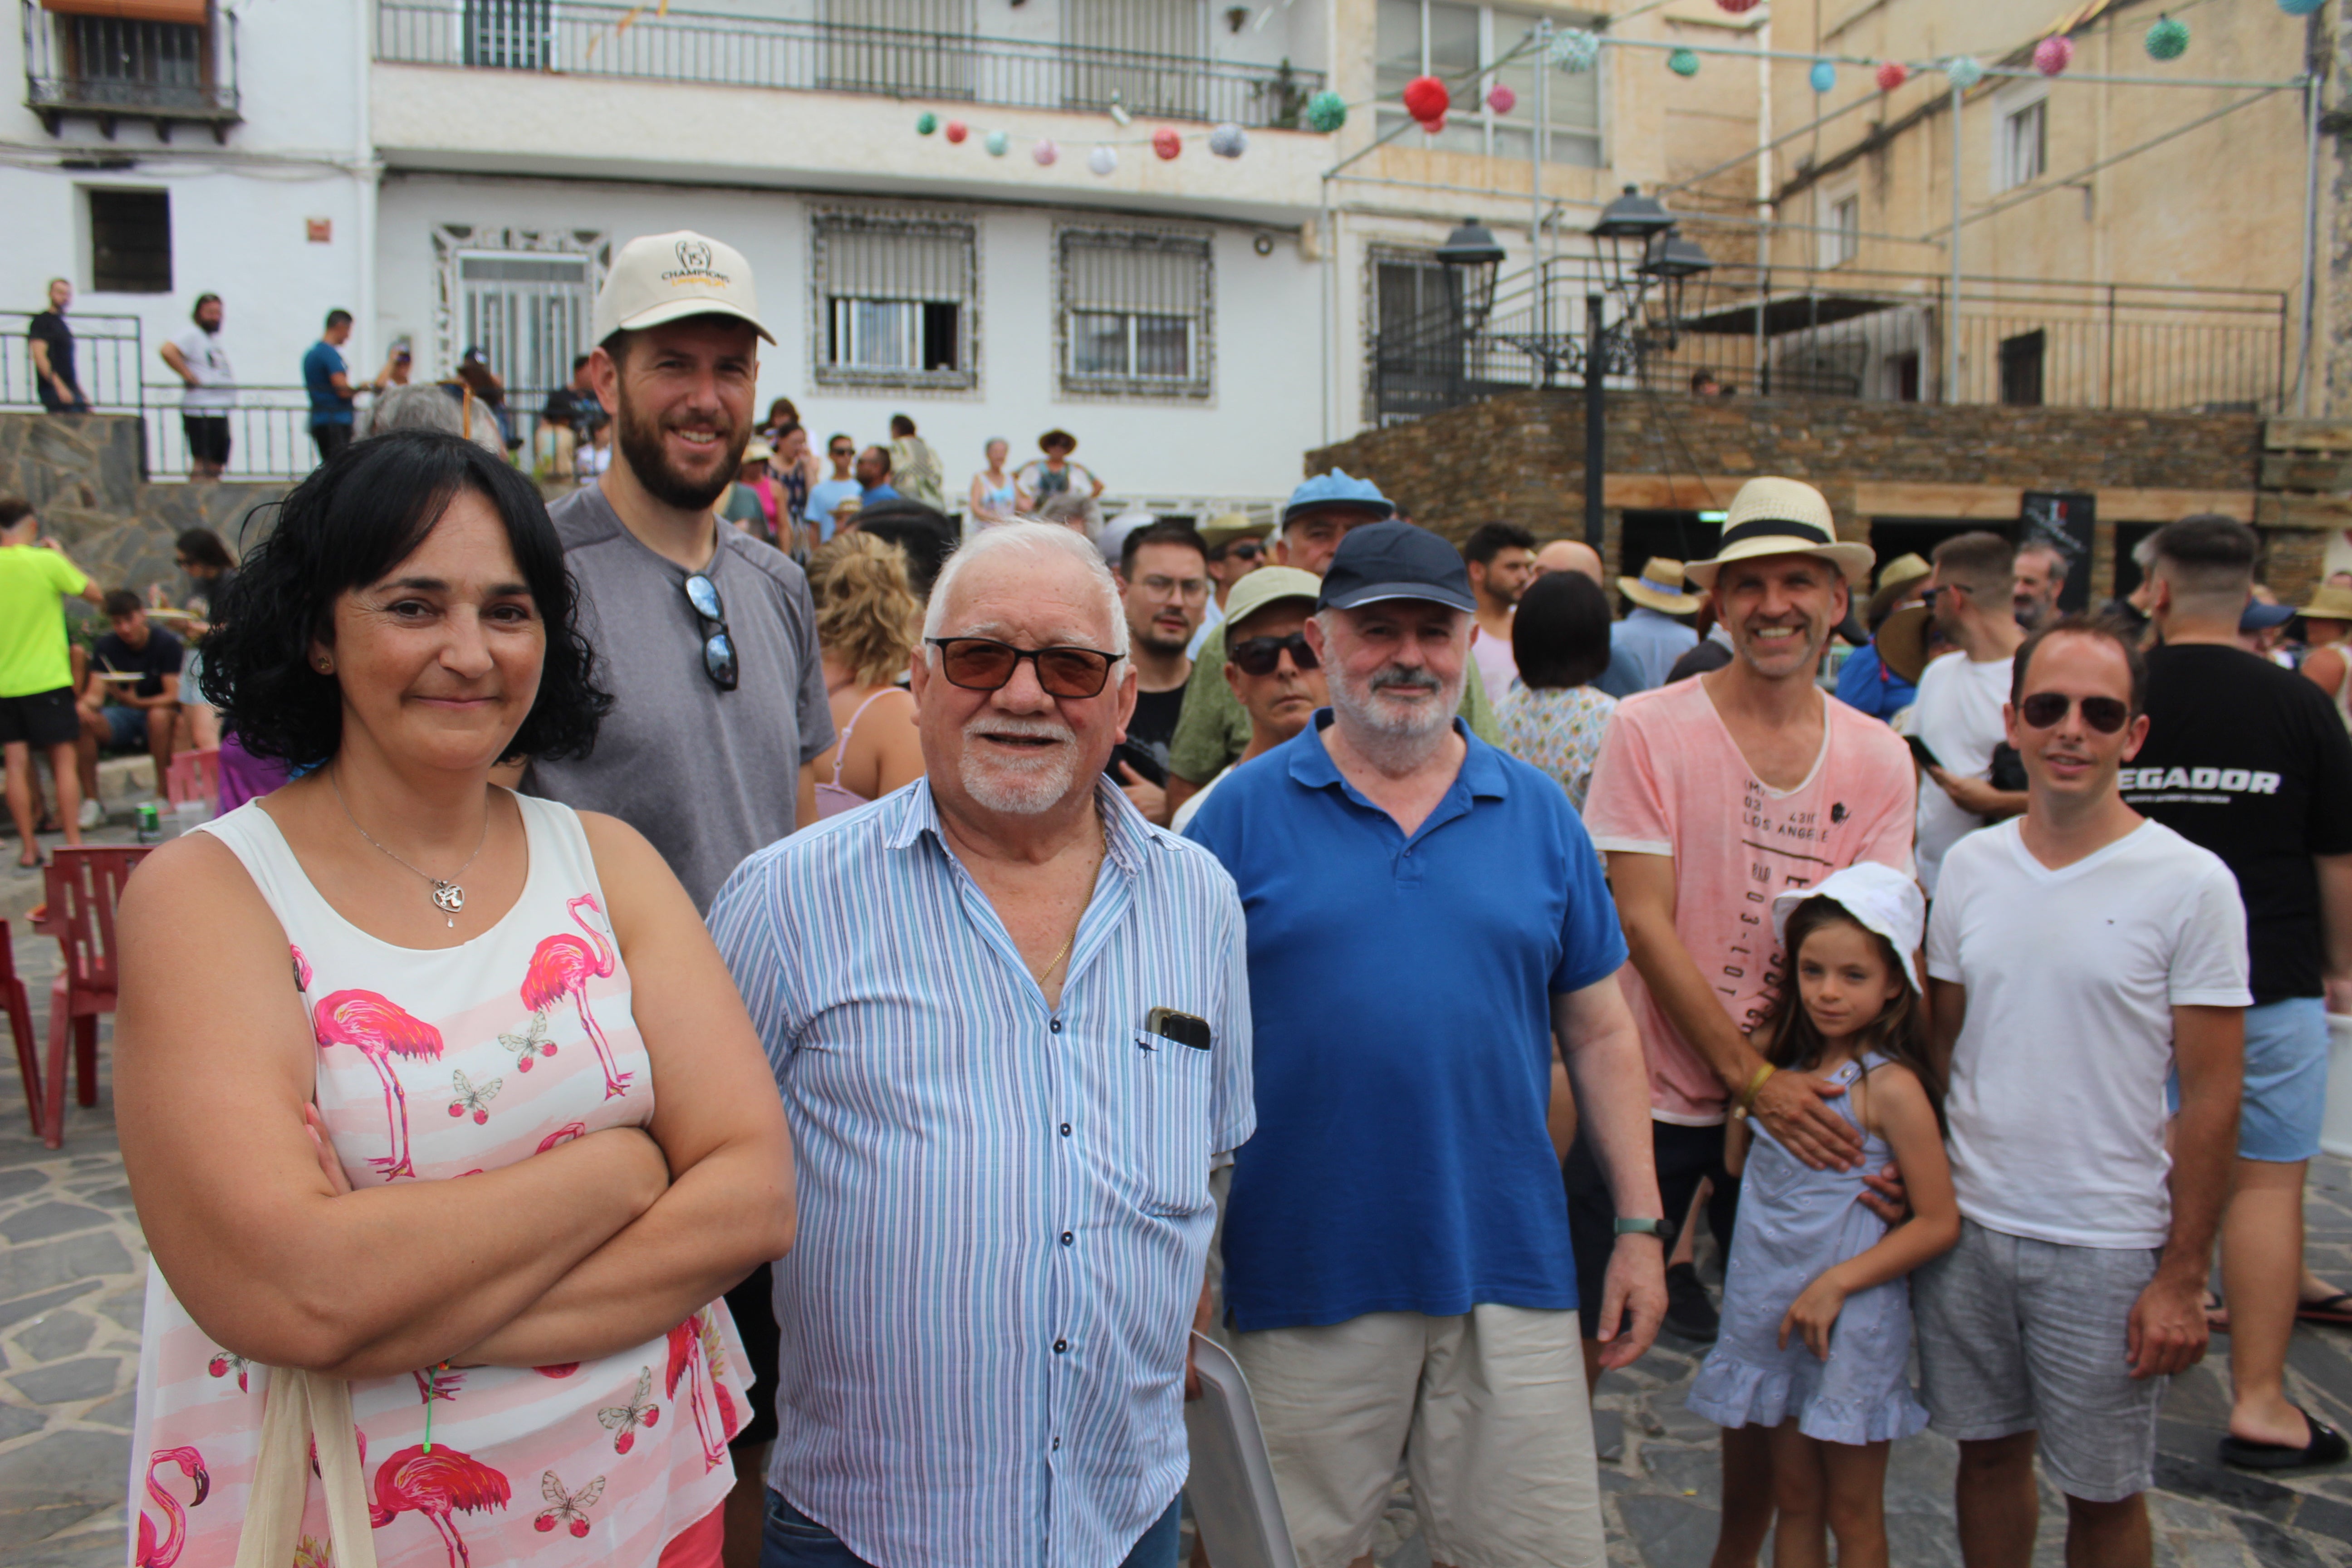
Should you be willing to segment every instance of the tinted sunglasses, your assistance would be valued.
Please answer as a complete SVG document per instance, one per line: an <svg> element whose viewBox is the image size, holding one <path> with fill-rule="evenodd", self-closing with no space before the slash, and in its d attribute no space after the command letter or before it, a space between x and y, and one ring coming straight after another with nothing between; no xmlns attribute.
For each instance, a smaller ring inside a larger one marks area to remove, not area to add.
<svg viewBox="0 0 2352 1568"><path fill-rule="evenodd" d="M715 585L707 575L698 573L687 577L682 585L689 605L707 627L701 649L704 673L720 691L731 691L737 688L740 675L737 655L725 617L722 600Z"/></svg>
<svg viewBox="0 0 2352 1568"><path fill-rule="evenodd" d="M1262 545L1255 540L1244 540L1228 545L1224 552L1227 556L1244 561L1256 560L1263 552Z"/></svg>
<svg viewBox="0 0 2352 1568"><path fill-rule="evenodd" d="M1092 698L1102 692L1113 663L1125 656L1070 645L1024 650L992 639L975 637L931 637L924 640L940 651L940 671L951 685L967 689L994 692L1009 683L1022 660L1032 662L1041 689L1056 698Z"/></svg>
<svg viewBox="0 0 2352 1568"><path fill-rule="evenodd" d="M2023 724L2037 730L2050 729L2063 721L2076 700L2062 693L2042 692L2026 696L2017 709ZM2129 721L2130 713L2126 702L2111 697L2091 696L2078 700L2083 720L2091 729L2106 735L2120 731Z"/></svg>
<svg viewBox="0 0 2352 1568"><path fill-rule="evenodd" d="M1282 653L1288 651L1297 668L1302 672L1318 669L1319 662L1302 632L1294 632L1282 637L1262 636L1245 638L1231 645L1227 650L1227 658L1250 677L1265 677L1276 671Z"/></svg>

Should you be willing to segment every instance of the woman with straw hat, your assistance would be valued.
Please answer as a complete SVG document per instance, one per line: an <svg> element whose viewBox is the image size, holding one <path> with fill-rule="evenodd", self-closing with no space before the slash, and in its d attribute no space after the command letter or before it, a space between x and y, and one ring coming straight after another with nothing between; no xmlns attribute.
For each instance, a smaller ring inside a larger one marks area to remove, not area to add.
<svg viewBox="0 0 2352 1568"><path fill-rule="evenodd" d="M2296 610L2305 623L2308 651L2301 666L2302 672L2328 694L2348 728L2352 728L2352 661L2347 656L2347 635L2352 635L2352 588L2326 584L2314 590L2309 599Z"/></svg>

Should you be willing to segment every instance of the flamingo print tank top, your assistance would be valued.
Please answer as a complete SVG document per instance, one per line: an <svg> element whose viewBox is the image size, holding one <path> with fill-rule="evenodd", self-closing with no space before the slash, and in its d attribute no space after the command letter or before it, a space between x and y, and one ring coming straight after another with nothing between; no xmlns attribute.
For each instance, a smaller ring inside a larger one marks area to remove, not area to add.
<svg viewBox="0 0 2352 1568"><path fill-rule="evenodd" d="M394 947L344 921L314 888L272 819L253 802L205 826L236 854L284 928L292 973L316 1038L317 1102L353 1186L452 1179L511 1163L595 1130L648 1122L654 1107L650 1070L587 839L571 807L518 795L530 848L526 886L515 907L493 929L453 950ZM654 1565L667 1542L721 1504L733 1479L725 1445L747 1417L748 1367L724 1302L714 1302L657 1341L595 1362L528 1369L482 1367L353 1382L352 1395L378 1561L385 1568L494 1568L500 1563ZM226 1352L193 1321L151 1264L137 1398L130 1512L137 1568L226 1568L234 1563L258 1444L268 1370ZM330 1556L323 1495L314 1476L294 1568L326 1568Z"/></svg>

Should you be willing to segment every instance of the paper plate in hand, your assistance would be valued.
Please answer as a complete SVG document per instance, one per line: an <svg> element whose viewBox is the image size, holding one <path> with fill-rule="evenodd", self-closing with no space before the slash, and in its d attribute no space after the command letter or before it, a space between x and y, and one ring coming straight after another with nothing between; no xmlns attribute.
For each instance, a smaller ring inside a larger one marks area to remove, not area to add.
<svg viewBox="0 0 2352 1568"><path fill-rule="evenodd" d="M1203 1395L1184 1406L1191 1454L1191 1474L1186 1488L1200 1536L1214 1568L1297 1568L1263 1438L1243 1372L1223 1345L1196 1332L1192 1337L1194 1361Z"/></svg>

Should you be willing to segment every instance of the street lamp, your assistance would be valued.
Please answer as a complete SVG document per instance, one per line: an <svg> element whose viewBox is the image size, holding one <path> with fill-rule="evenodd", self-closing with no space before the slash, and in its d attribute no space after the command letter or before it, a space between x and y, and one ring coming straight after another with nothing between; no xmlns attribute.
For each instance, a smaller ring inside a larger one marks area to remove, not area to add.
<svg viewBox="0 0 2352 1568"><path fill-rule="evenodd" d="M1618 197L1610 202L1590 231L1601 267L1603 289L1626 297L1625 317L1630 321L1653 277L1668 279L1678 302L1680 280L1694 274L1653 272L1653 262L1664 264L1673 248L1675 220L1661 203L1629 183ZM1585 531L1587 543L1604 555L1605 380L1611 356L1611 335L1607 328L1604 292L1588 292L1588 342L1585 355ZM1628 279L1628 252L1642 258ZM1671 265L1685 268L1689 258L1680 257Z"/></svg>
<svg viewBox="0 0 2352 1568"><path fill-rule="evenodd" d="M1455 292L1465 331L1475 331L1492 310L1499 267L1506 255L1491 231L1474 218L1466 218L1449 236L1434 255L1455 281Z"/></svg>
<svg viewBox="0 0 2352 1568"><path fill-rule="evenodd" d="M1638 272L1642 279L1659 286L1664 310L1663 313L1670 343L1675 337L1680 321L1684 319L1684 303L1688 283L1712 270L1715 264L1697 243L1682 236L1677 228L1670 227L1651 237Z"/></svg>

